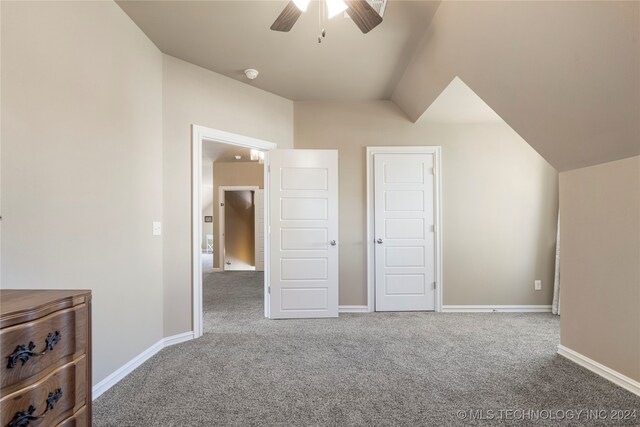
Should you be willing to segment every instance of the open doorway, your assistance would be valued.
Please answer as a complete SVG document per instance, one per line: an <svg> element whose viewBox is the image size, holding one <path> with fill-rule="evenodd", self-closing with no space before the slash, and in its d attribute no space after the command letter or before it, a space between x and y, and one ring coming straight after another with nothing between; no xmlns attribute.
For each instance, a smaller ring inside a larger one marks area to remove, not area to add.
<svg viewBox="0 0 640 427"><path fill-rule="evenodd" d="M194 339L203 335L203 311L202 219L202 193L203 147L212 142L252 149L250 156L263 154L266 167L263 166L264 202L263 218L256 219L262 222L264 270L252 291L259 290L258 303L252 306L251 311L269 318L322 318L338 316L339 273L338 252L338 150L311 149L305 150L293 149L277 150L275 144L230 133L192 125L192 191L193 317ZM232 176L240 180L247 174L237 171ZM233 182L228 185L249 185L242 182ZM213 235L214 250L219 239ZM214 187L216 184L216 167L214 163ZM237 321L244 322L247 317L242 315ZM237 167L240 163L229 162ZM229 274L234 272L211 272ZM215 325L215 320L209 323Z"/></svg>
<svg viewBox="0 0 640 427"><path fill-rule="evenodd" d="M257 192L262 191L259 186L220 186L219 190L219 212L218 216L220 248L219 259L220 271L263 271L264 262L259 262L259 254L264 252L264 241L260 241L256 219L260 216L259 211L264 209L263 204L258 204ZM256 183L262 182L263 171L261 167L252 167L261 174L254 176ZM245 176L246 180L251 180L251 176Z"/></svg>
<svg viewBox="0 0 640 427"><path fill-rule="evenodd" d="M268 314L264 300L266 292L264 266L268 265L264 259L269 254L265 249L265 220L267 216L264 203L256 205L266 199L263 193L268 191L265 185L264 161L266 152L275 148L275 144L194 125L192 138L193 158L193 316L194 337L202 336L205 326L205 322L210 316L207 311L217 310L217 314L233 311L233 303L241 307L249 300L256 312Z"/></svg>
<svg viewBox="0 0 640 427"><path fill-rule="evenodd" d="M263 273L256 269L256 246L264 248L264 239L259 243L255 223L256 211L265 207L255 205L256 193L264 188L264 156L252 149L226 144L214 141L204 141L202 155L203 171L211 171L211 178L203 177L203 201L210 200L212 208L203 205L203 225L212 225L203 229L203 239L207 247L202 258L203 330L208 331L223 317L227 319L235 317L243 318L261 315L263 304ZM211 183L211 186L204 186L205 180Z"/></svg>

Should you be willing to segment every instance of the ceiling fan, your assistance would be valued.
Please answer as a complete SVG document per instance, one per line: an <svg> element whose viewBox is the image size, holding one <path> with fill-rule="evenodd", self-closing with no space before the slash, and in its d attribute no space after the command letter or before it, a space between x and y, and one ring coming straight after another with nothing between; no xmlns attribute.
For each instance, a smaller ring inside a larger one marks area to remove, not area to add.
<svg viewBox="0 0 640 427"><path fill-rule="evenodd" d="M327 5L328 15L329 19L340 13L345 11L363 33L367 33L381 23L383 19L369 3L367 0L325 0ZM270 28L275 31L289 32L303 12L306 11L310 0L291 0L277 18Z"/></svg>

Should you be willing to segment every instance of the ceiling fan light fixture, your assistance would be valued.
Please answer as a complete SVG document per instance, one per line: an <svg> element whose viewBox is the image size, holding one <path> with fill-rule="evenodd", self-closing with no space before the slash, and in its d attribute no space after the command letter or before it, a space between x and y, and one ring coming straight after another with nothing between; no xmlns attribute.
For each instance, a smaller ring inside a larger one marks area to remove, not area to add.
<svg viewBox="0 0 640 427"><path fill-rule="evenodd" d="M310 0L293 0L293 1L296 6L301 12L305 12L307 10L309 3Z"/></svg>
<svg viewBox="0 0 640 427"><path fill-rule="evenodd" d="M382 23L382 19L381 13L387 0L320 0L326 2L329 20L345 11L364 35ZM290 0L271 26L270 30L281 32L289 32L302 14L307 8L309 4L309 0ZM378 8L377 10L369 3L370 1L383 2L383 4L375 3ZM322 15L319 15L319 25L322 26ZM320 11L325 8L320 6ZM322 38L317 38L321 42Z"/></svg>
<svg viewBox="0 0 640 427"><path fill-rule="evenodd" d="M330 19L339 14L345 11L348 7L346 3L342 0L326 0L328 11L328 18Z"/></svg>

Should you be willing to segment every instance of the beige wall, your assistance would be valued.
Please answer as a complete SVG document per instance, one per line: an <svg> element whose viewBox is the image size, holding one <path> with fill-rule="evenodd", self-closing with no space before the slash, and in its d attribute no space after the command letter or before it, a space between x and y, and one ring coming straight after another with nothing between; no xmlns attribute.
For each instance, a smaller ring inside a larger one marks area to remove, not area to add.
<svg viewBox="0 0 640 427"><path fill-rule="evenodd" d="M640 382L640 156L630 158L560 174L561 232L561 344L635 380Z"/></svg>
<svg viewBox="0 0 640 427"><path fill-rule="evenodd" d="M162 55L114 2L9 2L3 1L1 26L2 92L2 253L1 284L3 288L62 288L89 289L93 291L93 381L97 383L163 337L162 238L152 236L152 221L162 219Z"/></svg>
<svg viewBox="0 0 640 427"><path fill-rule="evenodd" d="M279 148L291 148L293 143L293 102L169 56L163 54L163 148L163 202L164 236L163 240L164 270L164 335L168 336L192 330L191 215L191 125L195 124L275 142Z"/></svg>
<svg viewBox="0 0 640 427"><path fill-rule="evenodd" d="M214 258L214 267L219 268L219 255L222 250L219 237L218 209L219 203L219 186L257 186L264 189L264 166L256 162L214 162L214 170L213 204L216 208L214 214L214 231L216 251Z"/></svg>
<svg viewBox="0 0 640 427"><path fill-rule="evenodd" d="M365 146L442 145L444 301L445 305L551 305L558 203L556 171L505 124L412 124L391 101L353 103L295 102L295 148L333 148L339 150L340 197L340 305L365 305L367 301L366 286L366 241ZM543 291L534 291L533 283L535 279L543 280Z"/></svg>
<svg viewBox="0 0 640 427"><path fill-rule="evenodd" d="M255 231L254 216L253 195L253 191L227 191L225 195L225 262L230 262L229 267L234 268L251 266L255 266Z"/></svg>

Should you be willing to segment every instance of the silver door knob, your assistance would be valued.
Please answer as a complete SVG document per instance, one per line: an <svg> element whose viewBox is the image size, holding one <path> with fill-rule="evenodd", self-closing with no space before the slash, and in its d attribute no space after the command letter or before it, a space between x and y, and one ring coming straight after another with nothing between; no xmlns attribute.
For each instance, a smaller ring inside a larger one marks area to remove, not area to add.
<svg viewBox="0 0 640 427"><path fill-rule="evenodd" d="M383 239L379 238L375 241L379 244L382 244L383 243Z"/></svg>
<svg viewBox="0 0 640 427"><path fill-rule="evenodd" d="M331 240L330 243L331 246L336 246L336 244L337 244L335 240Z"/></svg>

